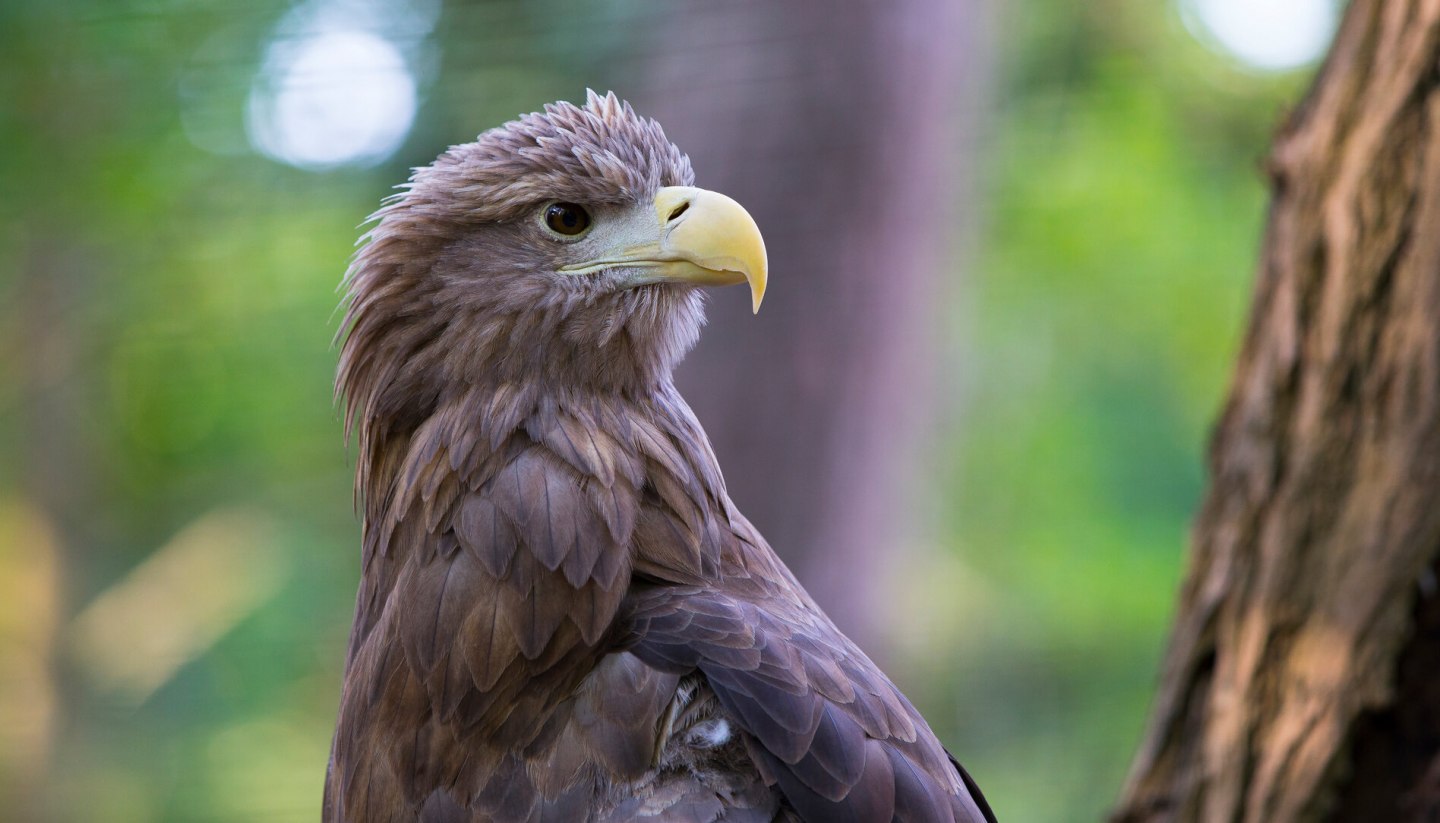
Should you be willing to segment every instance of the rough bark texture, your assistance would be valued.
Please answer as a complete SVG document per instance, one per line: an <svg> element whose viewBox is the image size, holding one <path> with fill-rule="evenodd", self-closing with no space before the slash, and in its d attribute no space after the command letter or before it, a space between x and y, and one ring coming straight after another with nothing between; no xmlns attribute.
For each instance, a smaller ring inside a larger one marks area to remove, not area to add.
<svg viewBox="0 0 1440 823"><path fill-rule="evenodd" d="M1435 0L1355 0L1310 95L1278 137L1271 164L1274 194L1251 325L1211 454L1212 484L1195 529L1191 561L1151 723L1116 814L1115 821L1202 821L1435 820L1440 813L1440 619L1435 578L1440 545L1440 80L1440 3Z"/></svg>
<svg viewBox="0 0 1440 823"><path fill-rule="evenodd" d="M966 132L985 62L981 0L901 0L889 3L753 0L687 4L670 15L655 44L650 90L637 101L690 156L700 185L729 193L750 208L765 234L772 269L772 285L758 319L740 299L713 301L710 328L678 375L680 385L709 431L737 501L839 626L873 653L881 651L883 570L908 565L896 556L912 539L915 461L934 382L933 308L961 240L964 164L972 142Z"/></svg>

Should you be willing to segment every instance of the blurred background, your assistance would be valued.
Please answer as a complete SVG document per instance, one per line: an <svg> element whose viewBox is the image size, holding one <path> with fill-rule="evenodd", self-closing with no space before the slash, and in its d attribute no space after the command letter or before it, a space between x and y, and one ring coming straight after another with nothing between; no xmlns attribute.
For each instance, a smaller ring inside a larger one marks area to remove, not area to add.
<svg viewBox="0 0 1440 823"><path fill-rule="evenodd" d="M772 252L772 291L755 319L739 290L715 295L707 335L678 378L712 436L735 498L827 607L895 677L976 776L1005 821L1097 821L1117 792L1143 721L1183 562L1187 523L1203 489L1203 448L1240 335L1264 214L1263 158L1272 131L1301 94L1339 14L1332 0L986 0L786 3L631 0L0 0L0 817L22 820L316 820L359 564L352 461L331 396L339 280L364 218L413 165L543 102L611 88L660 121L694 161L699 184L731 193L755 213Z"/></svg>

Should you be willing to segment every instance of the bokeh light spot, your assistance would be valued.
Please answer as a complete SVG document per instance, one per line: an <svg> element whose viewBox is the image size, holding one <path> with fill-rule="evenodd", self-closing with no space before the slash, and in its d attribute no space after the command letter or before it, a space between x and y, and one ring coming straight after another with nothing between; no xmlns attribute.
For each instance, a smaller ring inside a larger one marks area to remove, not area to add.
<svg viewBox="0 0 1440 823"><path fill-rule="evenodd" d="M1251 68L1264 71L1284 71L1311 64L1323 54L1334 32L1338 20L1335 0L1181 0L1181 12L1187 28L1203 42L1228 54Z"/></svg>
<svg viewBox="0 0 1440 823"><path fill-rule="evenodd" d="M267 156L301 168L326 169L344 165L370 165L392 155L408 133L418 108L416 83L400 50L383 37L364 31L330 30L292 40L281 38L272 43L251 92L247 110L247 130L253 147Z"/></svg>

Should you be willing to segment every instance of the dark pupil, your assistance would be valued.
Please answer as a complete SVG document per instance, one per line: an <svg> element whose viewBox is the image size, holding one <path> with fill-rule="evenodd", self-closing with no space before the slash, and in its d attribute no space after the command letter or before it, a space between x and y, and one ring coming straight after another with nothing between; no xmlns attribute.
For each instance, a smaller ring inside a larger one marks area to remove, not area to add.
<svg viewBox="0 0 1440 823"><path fill-rule="evenodd" d="M573 235L582 231L588 226L589 220L588 214L578 205L566 203L558 203L550 206L547 210L546 217L547 223L551 229L562 234Z"/></svg>

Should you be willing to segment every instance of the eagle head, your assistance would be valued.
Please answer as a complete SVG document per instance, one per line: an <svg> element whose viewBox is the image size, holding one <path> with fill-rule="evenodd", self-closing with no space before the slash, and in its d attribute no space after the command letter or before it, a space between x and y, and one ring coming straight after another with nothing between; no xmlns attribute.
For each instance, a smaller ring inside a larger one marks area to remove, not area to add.
<svg viewBox="0 0 1440 823"><path fill-rule="evenodd" d="M414 175L372 218L374 224L346 276L347 306L337 390L346 397L351 420L401 424L422 419L455 388L543 381L550 386L605 391L642 391L669 379L671 369L695 342L704 317L700 286L748 283L757 311L766 285L766 252L758 228L743 207L724 195L694 187L690 160L666 138L660 126L614 96L590 93L584 107L560 102L479 135L477 141L452 147Z"/></svg>

